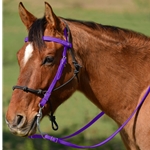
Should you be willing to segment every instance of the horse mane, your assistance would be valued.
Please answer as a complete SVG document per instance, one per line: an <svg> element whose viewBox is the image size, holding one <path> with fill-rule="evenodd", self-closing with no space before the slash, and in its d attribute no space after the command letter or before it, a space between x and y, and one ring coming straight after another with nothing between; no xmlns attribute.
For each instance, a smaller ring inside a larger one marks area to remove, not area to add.
<svg viewBox="0 0 150 150"><path fill-rule="evenodd" d="M72 19L65 19L65 20L75 23L82 25L83 25L94 30L102 30L106 32L106 31L110 32L109 31L113 33L113 34L117 33L118 34L122 31L129 36L140 36L144 38L150 38L141 33L137 32L136 32L132 30L127 29L115 26L108 25L104 25L97 23L88 21L84 21Z"/></svg>
<svg viewBox="0 0 150 150"><path fill-rule="evenodd" d="M101 38L104 34L109 40L115 42L115 40L117 44L119 42L125 43L131 47L138 47L139 49L143 47L149 45L150 47L150 37L147 36L141 33L131 30L115 26L107 25L103 25L98 23L86 21L83 21L71 19L65 19L68 21L74 23L79 26L83 29L89 33L90 33L98 39L104 40L106 40Z"/></svg>
<svg viewBox="0 0 150 150"><path fill-rule="evenodd" d="M123 39L123 40L127 39L129 41L131 39L136 39L138 42L139 45L141 42L141 45L145 43L150 41L150 38L147 36L141 33L136 32L131 30L118 27L108 25L104 25L93 22L77 20L73 19L65 19L61 17L59 17L67 21L74 23L78 25L86 30L91 30L91 32L98 31L101 31L102 34L107 34L110 38L119 39L119 40ZM38 19L32 24L32 25L29 30L28 36L29 40L29 41L33 42L33 45L38 47L39 50L45 45L43 39L42 41L42 37L43 37L47 22L45 17ZM96 32L95 36L98 36L97 32Z"/></svg>

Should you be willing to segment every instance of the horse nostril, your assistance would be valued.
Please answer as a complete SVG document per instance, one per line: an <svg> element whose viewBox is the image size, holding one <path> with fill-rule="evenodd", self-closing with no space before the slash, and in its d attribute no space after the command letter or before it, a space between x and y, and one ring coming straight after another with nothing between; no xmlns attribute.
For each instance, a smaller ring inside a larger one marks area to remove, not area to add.
<svg viewBox="0 0 150 150"><path fill-rule="evenodd" d="M21 122L23 118L23 116L19 115L16 116L16 122L18 126Z"/></svg>
<svg viewBox="0 0 150 150"><path fill-rule="evenodd" d="M19 115L16 116L15 121L15 125L19 128L23 126L25 122L25 117L24 116L19 114Z"/></svg>

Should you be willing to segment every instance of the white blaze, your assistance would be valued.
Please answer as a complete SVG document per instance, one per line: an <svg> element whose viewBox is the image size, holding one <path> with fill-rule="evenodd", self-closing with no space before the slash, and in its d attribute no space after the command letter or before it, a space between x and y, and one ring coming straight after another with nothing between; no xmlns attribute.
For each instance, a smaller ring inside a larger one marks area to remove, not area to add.
<svg viewBox="0 0 150 150"><path fill-rule="evenodd" d="M24 66L32 55L33 50L33 46L30 42L30 44L28 44L25 50L23 61L24 63Z"/></svg>

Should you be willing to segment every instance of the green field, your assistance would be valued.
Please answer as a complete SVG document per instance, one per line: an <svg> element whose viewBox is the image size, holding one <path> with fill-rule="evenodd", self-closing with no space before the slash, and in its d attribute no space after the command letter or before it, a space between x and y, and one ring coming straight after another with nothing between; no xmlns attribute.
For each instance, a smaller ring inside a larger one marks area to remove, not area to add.
<svg viewBox="0 0 150 150"><path fill-rule="evenodd" d="M86 0L88 1L74 0L70 1L68 0L60 1L49 0L49 3L51 3L55 13L59 16L67 18L71 18L83 20L88 20L98 22L98 23L112 25L130 29L143 33L150 36L150 4L149 0L141 1L143 0L122 0L121 2L118 0L114 0L113 5L111 0L106 1L102 0ZM16 53L23 44L24 38L27 34L25 28L20 20L17 9L19 1L17 0L12 1L10 0L3 0L3 116L5 116L12 91L12 86L16 84L16 82L18 75L19 69L17 64ZM50 121L49 123L48 117L44 119L41 124L42 131L60 137L67 135L75 131L84 125L94 117L101 111L90 102L89 102L85 96L78 92L77 92L68 100L56 110L57 121L59 125L59 131L56 132L52 131ZM69 148L43 140L31 140L27 138L23 138L17 137L11 134L6 126L5 122L5 118L3 118L3 150L74 150L71 148ZM105 139L114 132L117 128L116 124L112 120L106 116L105 116L86 131L80 135L70 140L72 142L81 145L92 145L97 143ZM43 1L35 1L23 0L24 3L30 11L39 17L43 17L44 5ZM105 145L95 149L100 150L126 150L118 134L114 139Z"/></svg>

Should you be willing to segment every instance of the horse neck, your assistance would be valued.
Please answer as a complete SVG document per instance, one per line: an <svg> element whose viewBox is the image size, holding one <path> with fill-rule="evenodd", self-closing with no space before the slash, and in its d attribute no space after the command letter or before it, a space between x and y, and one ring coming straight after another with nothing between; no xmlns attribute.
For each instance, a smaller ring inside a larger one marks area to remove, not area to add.
<svg viewBox="0 0 150 150"><path fill-rule="evenodd" d="M80 63L82 67L79 78L80 78L79 88L78 89L86 95L97 107L101 109L113 119L120 124L130 115L136 106L141 93L143 88L147 86L144 82L140 82L142 74L141 76L138 72L133 72L135 75L134 80L128 71L130 68L133 69L129 64L125 63L129 61L128 60L122 65L123 69L120 69L120 62L122 62L122 59L125 59L124 56L119 57L117 56L126 45L121 41L124 41L123 37L116 37L112 35L106 31L104 32L102 28L95 30L86 26L76 23L68 23L71 30L72 37L73 41L73 45L76 59ZM127 49L130 51L134 48L135 50L135 44L139 48L138 44L142 47L145 40L142 41L140 37L141 43L137 42L132 45L133 41L128 39L128 44L131 46ZM149 48L150 46L150 40L147 41ZM123 117L120 118L120 113L121 112ZM131 66L134 60L131 59ZM137 66L142 66L136 62ZM127 89L124 88L124 85L126 85ZM135 79L138 78L137 82ZM138 56L141 57L141 54Z"/></svg>
<svg viewBox="0 0 150 150"><path fill-rule="evenodd" d="M75 56L79 64L82 66L80 74L80 79L79 86L78 90L85 94L93 103L101 109L103 109L103 107L99 101L99 97L97 97L96 91L98 91L94 89L99 88L99 83L96 83L96 81L99 81L99 75L98 75L101 70L100 69L100 60L103 60L100 58L102 55L100 49L107 43L105 43L99 38L106 35L102 34L104 35L101 35L101 29L97 30L92 29L77 23L68 23L70 28L73 41L73 47L75 52Z"/></svg>

